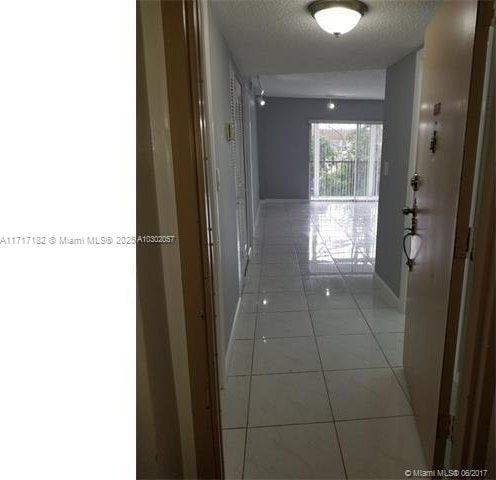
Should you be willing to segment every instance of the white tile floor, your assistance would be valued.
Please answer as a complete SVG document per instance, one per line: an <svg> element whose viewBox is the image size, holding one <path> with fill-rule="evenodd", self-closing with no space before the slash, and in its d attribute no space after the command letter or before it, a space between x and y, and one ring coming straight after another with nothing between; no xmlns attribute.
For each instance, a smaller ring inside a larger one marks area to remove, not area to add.
<svg viewBox="0 0 496 480"><path fill-rule="evenodd" d="M292 203L268 203L262 206L254 256L250 263L236 331L228 380L222 393L222 416L226 478L332 479L337 478L404 478L404 469L423 468L424 461L410 405L402 368L404 317L394 307L394 301L373 275L374 267L377 203L334 203L330 202Z"/></svg>

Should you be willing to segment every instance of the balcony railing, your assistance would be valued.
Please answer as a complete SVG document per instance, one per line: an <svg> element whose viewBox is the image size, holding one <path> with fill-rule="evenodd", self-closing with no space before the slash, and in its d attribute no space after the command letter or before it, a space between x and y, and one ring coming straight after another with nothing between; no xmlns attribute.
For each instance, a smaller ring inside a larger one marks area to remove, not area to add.
<svg viewBox="0 0 496 480"><path fill-rule="evenodd" d="M312 192L312 197L339 197L346 199L357 197L363 197L369 199L377 199L379 193L380 165L379 161L371 162L370 160L358 161L344 161L322 160L319 163L319 192L312 191L316 188L311 184ZM311 162L311 171L313 171L313 162Z"/></svg>

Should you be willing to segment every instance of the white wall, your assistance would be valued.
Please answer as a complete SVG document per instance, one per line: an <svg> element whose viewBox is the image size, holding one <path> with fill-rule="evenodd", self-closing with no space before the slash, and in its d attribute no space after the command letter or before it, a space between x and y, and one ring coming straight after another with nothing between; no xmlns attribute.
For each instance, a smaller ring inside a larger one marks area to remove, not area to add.
<svg viewBox="0 0 496 480"><path fill-rule="evenodd" d="M228 47L218 25L210 2L202 2L203 29L205 34L204 45L207 110L212 170L211 179L213 183L213 198L215 205L212 205L216 222L214 229L217 242L215 263L218 268L216 275L216 297L218 314L221 318L221 329L217 333L221 337L220 352L226 353L233 326L240 291L238 265L236 201L234 168L231 157L231 147L226 136L226 126L231 121L230 110L230 65L238 71ZM259 203L258 182L257 135L255 98L247 86L247 82L241 79L243 88L243 122L245 138L245 156L248 160L247 165L247 187L249 191L249 220L252 232Z"/></svg>
<svg viewBox="0 0 496 480"><path fill-rule="evenodd" d="M209 59L210 69L211 101L209 106L211 110L211 122L210 126L213 139L211 147L213 152L215 165L218 171L217 199L218 205L218 222L220 255L217 259L221 269L221 284L216 287L222 290L222 309L224 350L229 340L239 295L236 210L235 179L231 156L230 145L226 136L226 126L230 121L229 73L230 59L230 53L219 29L208 3L204 5L208 12Z"/></svg>

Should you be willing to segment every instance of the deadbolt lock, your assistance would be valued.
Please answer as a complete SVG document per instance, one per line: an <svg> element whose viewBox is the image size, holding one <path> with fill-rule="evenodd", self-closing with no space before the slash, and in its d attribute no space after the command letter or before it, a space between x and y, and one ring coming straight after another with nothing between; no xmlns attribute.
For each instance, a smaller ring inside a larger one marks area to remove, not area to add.
<svg viewBox="0 0 496 480"><path fill-rule="evenodd" d="M410 181L410 184L412 188L414 191L418 191L419 190L420 182L420 177L418 173L414 173Z"/></svg>

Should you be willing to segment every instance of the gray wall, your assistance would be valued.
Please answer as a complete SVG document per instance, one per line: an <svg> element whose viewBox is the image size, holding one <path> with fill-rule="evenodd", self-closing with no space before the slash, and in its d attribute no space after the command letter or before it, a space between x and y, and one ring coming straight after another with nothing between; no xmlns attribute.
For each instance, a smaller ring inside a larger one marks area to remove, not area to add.
<svg viewBox="0 0 496 480"><path fill-rule="evenodd" d="M401 276L403 257L401 244L404 231L404 218L400 209L405 206L410 148L415 81L416 53L415 51L387 69L386 84L381 175L378 217L378 224L376 262L375 268L377 273L398 297L400 296ZM385 165L386 161L389 165L387 177Z"/></svg>
<svg viewBox="0 0 496 480"><path fill-rule="evenodd" d="M309 120L345 121L383 121L383 101L371 100L335 100L336 107L333 111L327 108L328 99L279 98L269 97L265 106L257 108L259 157L260 199L309 199Z"/></svg>

